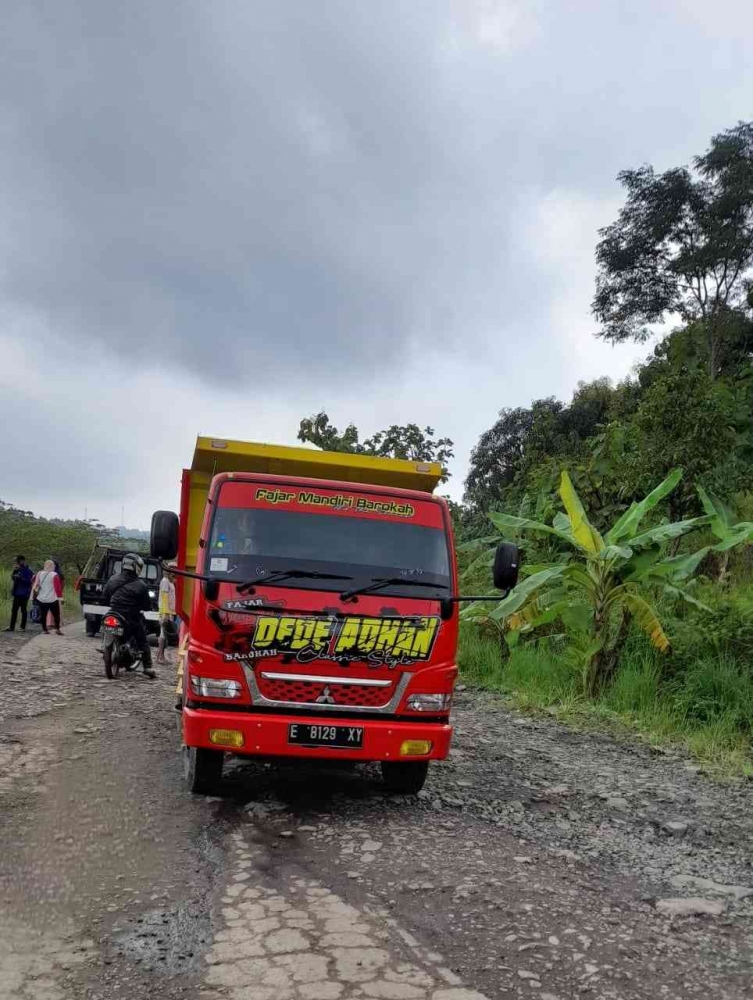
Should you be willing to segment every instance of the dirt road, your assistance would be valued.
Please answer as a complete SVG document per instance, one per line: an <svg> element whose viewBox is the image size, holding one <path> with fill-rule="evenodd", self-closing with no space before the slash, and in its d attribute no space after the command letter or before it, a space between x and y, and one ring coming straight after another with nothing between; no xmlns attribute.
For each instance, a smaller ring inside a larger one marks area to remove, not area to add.
<svg viewBox="0 0 753 1000"><path fill-rule="evenodd" d="M456 712L457 738L450 760L435 767L420 799L384 797L376 770L330 771L236 764L228 768L223 798L193 798L184 791L172 704L170 670L156 683L137 676L106 682L96 646L76 625L63 637L5 638L0 646L0 996L28 1000L190 998L245 1000L477 1000L524 996L632 1000L636 998L750 998L753 979L753 788L750 783L719 787L686 762L604 737L575 734L549 721L534 721L510 713L500 701L463 693Z"/></svg>

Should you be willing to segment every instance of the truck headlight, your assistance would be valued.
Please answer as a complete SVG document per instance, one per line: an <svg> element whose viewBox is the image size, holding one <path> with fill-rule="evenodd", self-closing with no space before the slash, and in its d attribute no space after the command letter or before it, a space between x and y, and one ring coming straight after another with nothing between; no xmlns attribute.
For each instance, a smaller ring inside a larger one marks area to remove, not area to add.
<svg viewBox="0 0 753 1000"><path fill-rule="evenodd" d="M222 698L231 699L240 698L242 691L240 681L191 675L190 680L192 690L195 695L202 697Z"/></svg>
<svg viewBox="0 0 753 1000"><path fill-rule="evenodd" d="M432 713L436 714L448 711L450 707L452 699L452 694L411 694L407 700L407 708L412 711Z"/></svg>
<svg viewBox="0 0 753 1000"><path fill-rule="evenodd" d="M150 590L149 589L148 594L151 599L154 599L156 595L156 593L154 590Z"/></svg>

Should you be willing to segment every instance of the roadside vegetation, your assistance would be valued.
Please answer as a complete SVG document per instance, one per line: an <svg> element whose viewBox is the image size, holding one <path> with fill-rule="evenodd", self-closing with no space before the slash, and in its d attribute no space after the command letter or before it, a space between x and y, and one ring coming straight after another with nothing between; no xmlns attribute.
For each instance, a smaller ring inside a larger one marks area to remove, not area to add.
<svg viewBox="0 0 753 1000"><path fill-rule="evenodd" d="M503 537L521 546L521 582L500 604L464 608L460 661L467 682L507 693L522 707L553 712L571 721L628 726L655 742L675 741L719 771L753 774L753 276L753 124L746 123L713 138L708 150L687 167L656 174L649 166L619 175L628 195L616 221L599 233L594 314L607 341L647 340L653 324L680 316L683 324L662 339L632 377L615 386L607 379L580 385L569 405L550 398L536 401L528 408L504 409L473 452L463 508L457 514L466 592L488 585L493 547Z"/></svg>
<svg viewBox="0 0 753 1000"><path fill-rule="evenodd" d="M543 644L526 644L502 660L496 639L466 622L462 625L459 658L463 683L506 695L522 711L544 712L576 727L631 731L658 747L673 745L697 758L704 768L720 776L743 775L753 779L753 746L751 724L753 717L753 680L750 672L739 660L728 655L706 652L669 674L660 660L632 641L622 655L620 670L612 684L593 699L585 695L570 661Z"/></svg>

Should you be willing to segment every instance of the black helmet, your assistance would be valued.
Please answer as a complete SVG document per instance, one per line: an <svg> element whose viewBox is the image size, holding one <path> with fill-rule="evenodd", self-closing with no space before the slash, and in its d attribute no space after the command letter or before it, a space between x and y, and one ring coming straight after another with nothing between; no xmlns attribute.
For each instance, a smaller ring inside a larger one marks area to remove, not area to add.
<svg viewBox="0 0 753 1000"><path fill-rule="evenodd" d="M140 575L144 567L144 561L137 553L128 553L123 557L122 564L122 571L130 571L138 575Z"/></svg>

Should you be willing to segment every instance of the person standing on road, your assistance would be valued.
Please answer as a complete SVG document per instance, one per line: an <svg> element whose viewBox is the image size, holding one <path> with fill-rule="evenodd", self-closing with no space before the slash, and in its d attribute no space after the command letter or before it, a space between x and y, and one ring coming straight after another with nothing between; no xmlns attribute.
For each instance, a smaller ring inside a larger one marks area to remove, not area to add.
<svg viewBox="0 0 753 1000"><path fill-rule="evenodd" d="M15 559L14 566L11 574L12 586L11 590L12 600L12 606L10 622L5 631L11 632L15 630L16 622L20 611L20 630L25 631L27 623L27 608L32 589L33 572L26 562L25 556L19 554Z"/></svg>
<svg viewBox="0 0 753 1000"><path fill-rule="evenodd" d="M63 612L65 601L64 591L65 585L65 576L60 564L57 560L53 560L55 571L59 577L61 590L62 592L59 603L60 615L60 626L62 629L63 621ZM53 624L48 615L47 624L48 628Z"/></svg>
<svg viewBox="0 0 753 1000"><path fill-rule="evenodd" d="M144 566L144 561L138 554L128 553L123 558L121 572L110 578L103 591L103 598L113 611L123 618L142 656L143 673L154 680L157 676L152 667L151 650L141 614L152 609L148 586L140 576Z"/></svg>
<svg viewBox="0 0 753 1000"><path fill-rule="evenodd" d="M49 631L47 619L50 614L57 634L62 635L60 628L60 599L64 595L60 578L55 570L55 562L49 558L44 564L43 570L39 571L34 579L34 596L39 606L41 627L46 635Z"/></svg>
<svg viewBox="0 0 753 1000"><path fill-rule="evenodd" d="M170 634L173 634L176 627L176 595L173 575L170 571L172 567L166 566L159 588L159 599L160 635L158 643L158 650L156 660L158 664L168 664L165 655L165 651L169 641Z"/></svg>

